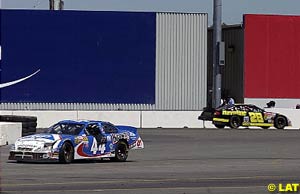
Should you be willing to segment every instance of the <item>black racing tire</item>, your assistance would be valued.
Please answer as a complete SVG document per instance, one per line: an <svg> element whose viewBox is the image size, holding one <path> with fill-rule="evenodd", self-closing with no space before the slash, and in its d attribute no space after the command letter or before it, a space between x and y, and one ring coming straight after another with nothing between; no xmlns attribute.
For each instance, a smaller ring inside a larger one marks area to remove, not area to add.
<svg viewBox="0 0 300 194"><path fill-rule="evenodd" d="M61 163L68 164L72 162L74 158L74 149L71 143L67 142L65 142L62 146L59 153L59 162Z"/></svg>
<svg viewBox="0 0 300 194"><path fill-rule="evenodd" d="M123 141L119 141L116 146L115 151L115 156L114 161L119 162L125 162L127 160L128 154L128 147L127 143Z"/></svg>
<svg viewBox="0 0 300 194"><path fill-rule="evenodd" d="M22 122L22 128L24 128L35 127L36 129L37 123L38 122Z"/></svg>
<svg viewBox="0 0 300 194"><path fill-rule="evenodd" d="M32 127L28 128L22 128L22 137L34 134L36 133L36 128Z"/></svg>
<svg viewBox="0 0 300 194"><path fill-rule="evenodd" d="M287 121L285 117L280 115L276 117L275 116L274 123L275 128L280 129L284 129L285 126L287 126Z"/></svg>
<svg viewBox="0 0 300 194"><path fill-rule="evenodd" d="M37 117L31 116L26 116L10 115L0 115L0 121L4 121L17 122L35 122L37 121Z"/></svg>
<svg viewBox="0 0 300 194"><path fill-rule="evenodd" d="M229 121L229 124L230 128L236 129L240 127L238 126L241 126L241 118L238 116L232 116Z"/></svg>
<svg viewBox="0 0 300 194"><path fill-rule="evenodd" d="M225 128L225 125L221 124L214 124L216 128L221 129Z"/></svg>
<svg viewBox="0 0 300 194"><path fill-rule="evenodd" d="M26 133L27 132L34 132L35 133L36 132L36 128L34 127L29 127L25 128L22 128L22 132Z"/></svg>
<svg viewBox="0 0 300 194"><path fill-rule="evenodd" d="M36 133L34 132L22 132L22 137L27 136L34 135Z"/></svg>

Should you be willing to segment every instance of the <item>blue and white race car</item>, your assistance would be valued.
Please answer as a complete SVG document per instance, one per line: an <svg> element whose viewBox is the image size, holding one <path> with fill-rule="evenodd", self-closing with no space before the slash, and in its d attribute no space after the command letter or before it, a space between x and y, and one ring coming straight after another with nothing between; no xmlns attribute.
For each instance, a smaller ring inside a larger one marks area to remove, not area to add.
<svg viewBox="0 0 300 194"><path fill-rule="evenodd" d="M144 144L138 133L136 128L128 126L115 126L109 122L97 121L79 121L63 120L52 126L44 133L27 136L19 138L11 148L9 158L9 160L24 161L58 161L62 163L70 163L74 160L83 159L93 159L110 158L116 161L124 162L127 158L129 149L144 149Z"/></svg>

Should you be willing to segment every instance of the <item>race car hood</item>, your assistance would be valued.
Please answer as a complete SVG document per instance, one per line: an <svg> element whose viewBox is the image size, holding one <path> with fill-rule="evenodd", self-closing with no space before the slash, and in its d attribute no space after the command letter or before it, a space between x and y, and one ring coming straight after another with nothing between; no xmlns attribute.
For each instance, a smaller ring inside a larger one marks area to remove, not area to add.
<svg viewBox="0 0 300 194"><path fill-rule="evenodd" d="M55 134L33 134L35 135L25 136L17 139L17 141L25 142L23 141L40 141L48 143L53 143L53 142L62 138L61 135Z"/></svg>
<svg viewBox="0 0 300 194"><path fill-rule="evenodd" d="M36 135L32 135L23 137L17 139L13 147L13 149L17 149L21 148L25 150L29 150L31 151L38 150L42 150L49 145L51 145L61 140L62 139L61 135L55 134L34 134Z"/></svg>

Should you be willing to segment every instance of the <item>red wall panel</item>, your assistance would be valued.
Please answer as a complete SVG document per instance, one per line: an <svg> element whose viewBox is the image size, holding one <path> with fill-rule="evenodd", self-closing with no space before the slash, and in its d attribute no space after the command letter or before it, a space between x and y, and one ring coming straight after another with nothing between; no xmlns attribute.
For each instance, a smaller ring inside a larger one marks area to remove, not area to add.
<svg viewBox="0 0 300 194"><path fill-rule="evenodd" d="M267 15L245 15L244 18L244 67L244 98L300 98L300 20L300 16L289 16Z"/></svg>

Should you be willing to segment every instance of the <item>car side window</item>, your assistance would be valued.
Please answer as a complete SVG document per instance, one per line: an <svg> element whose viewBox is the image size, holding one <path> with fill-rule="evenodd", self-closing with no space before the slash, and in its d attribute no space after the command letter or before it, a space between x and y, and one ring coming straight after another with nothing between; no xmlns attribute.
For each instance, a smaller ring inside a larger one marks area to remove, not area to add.
<svg viewBox="0 0 300 194"><path fill-rule="evenodd" d="M262 109L259 108L255 106L253 106L252 109L253 112L263 112Z"/></svg>
<svg viewBox="0 0 300 194"><path fill-rule="evenodd" d="M118 131L116 127L109 123L102 123L102 125L103 129L106 134L115 133L119 132Z"/></svg>
<svg viewBox="0 0 300 194"><path fill-rule="evenodd" d="M87 135L90 135L95 136L101 134L100 131L100 129L97 123L90 123L92 124L88 124L85 131Z"/></svg>
<svg viewBox="0 0 300 194"><path fill-rule="evenodd" d="M248 111L246 112L250 111L250 108L247 106L240 106L240 110L243 111Z"/></svg>
<svg viewBox="0 0 300 194"><path fill-rule="evenodd" d="M235 111L239 110L238 107L234 106L233 105L230 109L233 111Z"/></svg>
<svg viewBox="0 0 300 194"><path fill-rule="evenodd" d="M242 111L243 110L241 106L235 106L235 110L240 111Z"/></svg>

